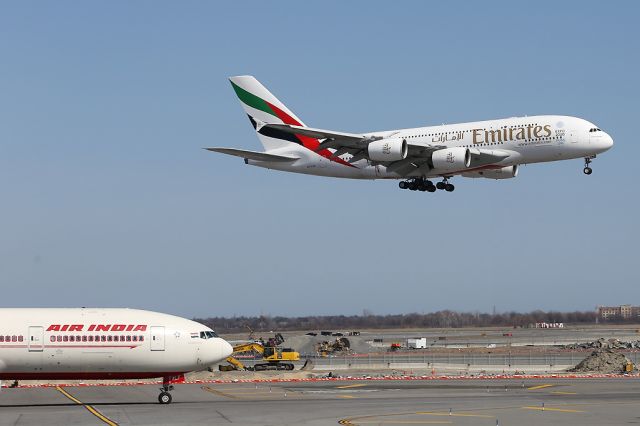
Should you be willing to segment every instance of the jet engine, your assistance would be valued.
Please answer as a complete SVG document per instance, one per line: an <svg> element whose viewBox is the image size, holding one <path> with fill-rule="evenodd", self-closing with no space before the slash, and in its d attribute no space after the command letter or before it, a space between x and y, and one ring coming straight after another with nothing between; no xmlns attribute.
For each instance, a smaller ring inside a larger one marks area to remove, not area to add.
<svg viewBox="0 0 640 426"><path fill-rule="evenodd" d="M475 172L464 173L461 175L465 177L476 178L501 179L507 179L516 177L518 173L518 164L513 166L504 167L497 169L493 169L483 170Z"/></svg>
<svg viewBox="0 0 640 426"><path fill-rule="evenodd" d="M402 160L407 157L408 149L407 143L405 139L393 138L370 142L368 146L368 156L370 160L381 162L390 162Z"/></svg>
<svg viewBox="0 0 640 426"><path fill-rule="evenodd" d="M469 149L461 147L454 147L452 148L443 149L432 152L432 160L434 169L438 171L453 171L462 170L469 167L471 162L471 155Z"/></svg>

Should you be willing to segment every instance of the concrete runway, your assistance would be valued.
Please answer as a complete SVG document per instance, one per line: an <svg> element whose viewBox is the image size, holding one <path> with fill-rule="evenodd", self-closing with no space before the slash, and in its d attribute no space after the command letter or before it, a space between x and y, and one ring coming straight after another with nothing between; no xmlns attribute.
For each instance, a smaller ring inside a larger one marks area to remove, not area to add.
<svg viewBox="0 0 640 426"><path fill-rule="evenodd" d="M0 394L0 425L61 425L86 424L109 425L184 424L291 425L399 425L414 424L479 425L620 425L640 422L640 380L636 378L621 379L557 379L515 380L335 381L274 383L198 384L176 385L171 405L157 405L158 386L150 385L125 386L1 389Z"/></svg>

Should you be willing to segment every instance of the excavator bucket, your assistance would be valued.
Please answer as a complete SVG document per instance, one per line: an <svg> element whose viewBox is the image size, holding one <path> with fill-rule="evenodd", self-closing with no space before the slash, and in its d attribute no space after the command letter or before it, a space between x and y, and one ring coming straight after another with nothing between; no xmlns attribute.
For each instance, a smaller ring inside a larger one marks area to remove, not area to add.
<svg viewBox="0 0 640 426"><path fill-rule="evenodd" d="M304 364L301 368L301 371L308 371L313 370L314 366L314 363L312 359L308 358L307 358Z"/></svg>

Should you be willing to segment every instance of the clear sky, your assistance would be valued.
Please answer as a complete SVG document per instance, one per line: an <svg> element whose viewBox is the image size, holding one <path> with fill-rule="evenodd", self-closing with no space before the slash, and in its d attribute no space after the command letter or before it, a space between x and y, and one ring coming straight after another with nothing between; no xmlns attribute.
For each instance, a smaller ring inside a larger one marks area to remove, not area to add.
<svg viewBox="0 0 640 426"><path fill-rule="evenodd" d="M3 306L129 306L191 316L256 314L291 315L428 312L443 309L477 311L593 309L597 304L640 303L638 283L640 201L638 195L640 67L640 2L623 2L328 2L64 2L14 1L0 4L0 282ZM208 145L262 149L226 78L238 74L253 74L310 126L350 132L368 131L537 114L565 114L587 118L612 135L616 146L593 162L594 174L582 175L582 160L525 166L515 180L454 179L455 193L416 193L398 190L396 181L353 181L289 174L245 166L242 160L201 150Z"/></svg>

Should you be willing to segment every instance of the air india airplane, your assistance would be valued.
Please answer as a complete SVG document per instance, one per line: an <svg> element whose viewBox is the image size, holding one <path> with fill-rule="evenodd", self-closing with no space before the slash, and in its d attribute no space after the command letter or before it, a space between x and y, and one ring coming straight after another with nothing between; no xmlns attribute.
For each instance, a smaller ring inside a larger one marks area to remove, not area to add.
<svg viewBox="0 0 640 426"><path fill-rule="evenodd" d="M452 192L455 186L448 181L455 175L472 178L506 179L517 177L519 165L526 164L584 158L584 173L590 175L592 171L590 164L593 158L613 147L613 139L596 125L583 119L569 116L551 115L520 117L416 128L370 132L355 134L307 127L299 118L252 76L230 77L231 84L266 151L260 152L218 147L205 149L243 158L246 164L282 171L332 177L359 179L400 179L399 188L404 189L433 192L437 189Z"/></svg>
<svg viewBox="0 0 640 426"><path fill-rule="evenodd" d="M231 346L211 329L196 322L166 314L134 309L105 309L77 308L65 309L9 308L0 310L0 380L36 380L133 379L163 377L163 384L158 399L161 404L171 403L172 383L182 381L186 372L202 370L228 357L233 351Z"/></svg>

